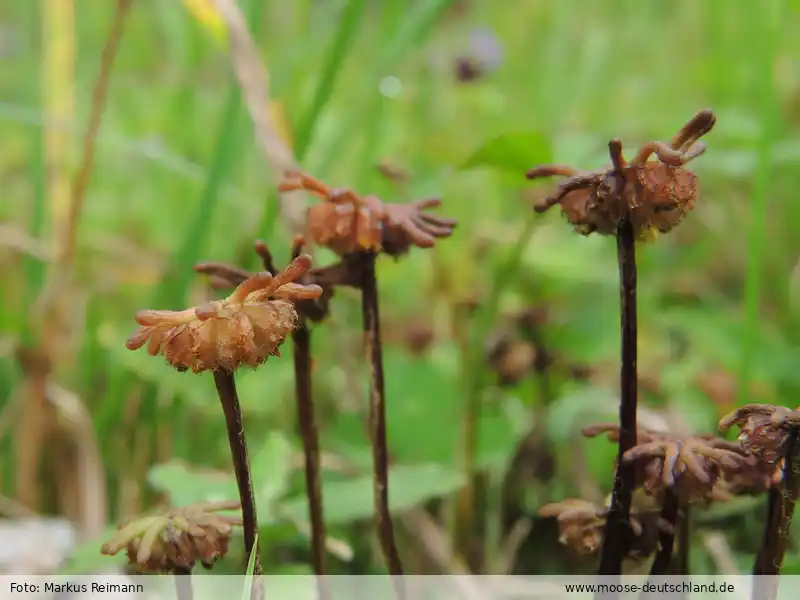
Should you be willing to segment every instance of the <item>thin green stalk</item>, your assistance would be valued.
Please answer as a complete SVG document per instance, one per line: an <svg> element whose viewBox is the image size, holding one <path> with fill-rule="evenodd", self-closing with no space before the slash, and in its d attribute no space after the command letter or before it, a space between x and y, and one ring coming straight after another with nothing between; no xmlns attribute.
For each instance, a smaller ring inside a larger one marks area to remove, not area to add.
<svg viewBox="0 0 800 600"><path fill-rule="evenodd" d="M409 50L419 45L429 31L455 0L429 0L417 4L398 26L392 23L393 34L388 40L366 80L365 90L371 93L376 93L375 88L380 78L390 73ZM364 128L365 124L369 130L370 119L364 115L364 111L352 110L338 123L338 134L331 136L336 142L331 145L321 161L317 171L324 172L330 164L334 162L341 151L341 140L352 138L352 132ZM380 115L380 108L370 109L367 114Z"/></svg>
<svg viewBox="0 0 800 600"><path fill-rule="evenodd" d="M760 307L762 289L768 201L772 192L772 148L779 134L780 122L780 109L775 91L775 84L773 76L777 51L776 42L780 37L780 26L784 4L781 0L774 0L754 9L752 16L758 30L753 32L753 44L750 55L754 57L761 80L754 88L757 95L761 124L761 133L756 152L757 159L748 220L745 295L745 314L739 371L738 400L740 405L746 403L754 361L761 351L758 347L758 333L761 326Z"/></svg>
<svg viewBox="0 0 800 600"><path fill-rule="evenodd" d="M205 183L195 210L184 228L184 234L172 257L168 271L157 289L154 302L166 302L179 306L184 305L187 290L194 276L193 266L204 252L204 247L212 222L212 217L218 203L224 181L232 166L241 160L242 151L243 109L240 90L235 77L231 76L228 88L228 96L221 115L214 153ZM245 7L247 21L255 28L260 22L264 3L250 0Z"/></svg>
<svg viewBox="0 0 800 600"><path fill-rule="evenodd" d="M40 239L43 232L45 219L46 187L47 176L44 139L46 129L32 126L30 162L31 180L33 184L33 201L29 216L28 229L30 236L34 239ZM26 305L30 306L38 296L43 285L45 270L44 263L35 257L25 255ZM40 109L43 105L41 77L30 77L31 95L31 105ZM40 23L39 13L40 2L31 1L28 6L32 23ZM24 319L22 324L23 328L22 337L24 342L29 343L33 341L28 320Z"/></svg>
<svg viewBox="0 0 800 600"><path fill-rule="evenodd" d="M314 132L326 105L332 96L335 86L343 65L356 37L356 33L362 18L366 4L366 0L349 0L338 24L338 32L330 49L326 54L327 60L323 64L311 105L298 126L295 141L295 151L298 161L302 162L313 139Z"/></svg>
<svg viewBox="0 0 800 600"><path fill-rule="evenodd" d="M477 447L478 425L481 415L481 403L482 395L489 382L489 373L483 363L483 354L484 342L492 325L496 320L502 295L520 267L525 248L529 242L536 225L536 215L531 215L519 235L505 262L495 271L486 301L477 311L467 346L466 357L462 364L464 370L463 379L466 383L466 396L464 412L462 416L461 451L461 467L468 478L468 484L459 496L459 503L453 538L456 542L456 547L466 553L471 546L471 534L474 522L475 491L473 478L476 468L475 462Z"/></svg>
<svg viewBox="0 0 800 600"><path fill-rule="evenodd" d="M220 127L209 173L199 200L191 218L185 225L183 237L173 256L166 275L162 280L156 293L157 303L168 302L177 306L182 306L188 288L195 276L192 266L199 258L204 249L210 227L213 222L212 217L220 196L220 191L228 170L235 162L239 153L239 147L242 119L241 95L235 80L231 78L228 91L228 97L220 121Z"/></svg>

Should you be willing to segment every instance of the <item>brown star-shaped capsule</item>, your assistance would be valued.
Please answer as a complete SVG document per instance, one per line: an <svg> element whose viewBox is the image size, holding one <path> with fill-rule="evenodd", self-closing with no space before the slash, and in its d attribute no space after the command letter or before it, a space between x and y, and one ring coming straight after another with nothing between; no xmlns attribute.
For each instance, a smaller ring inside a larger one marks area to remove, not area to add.
<svg viewBox="0 0 800 600"><path fill-rule="evenodd" d="M125 549L130 564L145 573L167 573L176 571L191 570L198 560L206 568L210 568L227 553L230 536L234 526L242 526L241 516L219 514L220 511L240 510L239 502L197 503L189 507L172 509L161 515L145 516L120 524L116 533L101 549L102 554L113 555Z"/></svg>
<svg viewBox="0 0 800 600"><path fill-rule="evenodd" d="M744 449L767 463L774 464L785 456L791 428L800 428L800 411L791 409L787 407L765 404L749 404L741 407L722 418L719 424L719 428L724 431L736 424L740 427L739 441Z"/></svg>
<svg viewBox="0 0 800 600"><path fill-rule="evenodd" d="M636 465L638 482L648 494L659 496L665 488L673 489L680 499L686 502L709 499L718 481L725 472L738 472L753 463L737 445L713 436L677 436L664 432L655 432L640 428L637 432L639 443L624 454L623 460ZM613 441L619 441L619 426L605 423L588 427L583 430L584 436L591 437L604 433Z"/></svg>
<svg viewBox="0 0 800 600"><path fill-rule="evenodd" d="M244 281L226 298L181 311L145 310L138 312L135 317L140 326L125 343L128 349L135 350L147 344L148 353L154 356L160 354L179 371L191 369L194 373L218 369L232 372L240 366L256 367L266 361L269 356L279 355L279 347L296 325L297 315L293 303L316 298L322 294L322 289L315 285L306 286L293 283L310 269L311 261L310 256L302 255L297 258L282 272L275 276L265 272L254 275Z"/></svg>
<svg viewBox="0 0 800 600"><path fill-rule="evenodd" d="M299 171L289 171L279 187L280 191L306 190L320 197L324 201L313 205L307 211L307 236L315 243L329 248L341 256L356 252L376 252L383 250L392 256L406 252L413 244L424 249L434 246L437 238L450 237L457 221L430 214L426 211L441 204L440 198L429 198L406 204L384 203L375 195L361 196L349 189L332 189L321 181Z"/></svg>
<svg viewBox="0 0 800 600"><path fill-rule="evenodd" d="M697 176L683 166L702 154L707 146L698 140L713 128L716 118L711 110L703 110L687 122L670 142L651 141L642 146L630 163L623 156L621 140L613 139L608 143L612 167L594 171L587 171L564 165L540 165L526 172L529 180L559 175L567 178L552 194L536 207L536 212L543 212L558 204L576 231L584 235L596 233L603 235L614 235L622 221L630 222L638 239L646 239L669 231L679 224L694 206L697 194ZM658 160L650 160L654 155Z"/></svg>
<svg viewBox="0 0 800 600"><path fill-rule="evenodd" d="M679 498L687 502L707 499L724 470L736 471L744 466L747 460L742 454L738 454L729 448L717 446L714 440L689 436L683 438L661 439L637 445L626 452L623 459L627 462L637 463L646 476L643 486L646 492L656 495L664 488L672 488Z"/></svg>

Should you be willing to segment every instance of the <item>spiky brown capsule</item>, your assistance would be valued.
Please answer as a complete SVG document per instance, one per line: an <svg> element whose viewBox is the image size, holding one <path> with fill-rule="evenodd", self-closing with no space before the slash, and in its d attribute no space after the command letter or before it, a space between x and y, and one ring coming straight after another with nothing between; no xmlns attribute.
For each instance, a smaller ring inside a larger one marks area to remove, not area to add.
<svg viewBox="0 0 800 600"><path fill-rule="evenodd" d="M280 191L306 190L322 198L323 202L312 205L307 212L307 235L315 243L329 248L341 256L356 252L376 252L382 250L394 255L403 253L413 245L424 248L432 247L437 239L450 236L457 222L423 212L442 203L438 198L425 199L406 204L387 204L374 195L361 196L348 189L332 189L321 181L299 171L288 171L285 179L279 186Z"/></svg>
<svg viewBox="0 0 800 600"><path fill-rule="evenodd" d="M577 232L586 235L597 232L602 235L615 235L620 224L626 220L630 222L638 239L648 239L669 231L679 224L694 206L697 193L697 179L695 174L683 168L685 164L702 154L707 147L699 139L713 128L716 118L710 110L700 112L682 128L670 143L652 141L643 146L632 161L627 162L622 155L622 143L616 139L609 141L609 151L612 163L612 168L590 172L563 165L541 165L528 171L527 178L534 179L558 175L569 178L536 208L536 212L544 212L559 203L562 211ZM654 154L659 161L648 160Z"/></svg>
<svg viewBox="0 0 800 600"><path fill-rule="evenodd" d="M144 516L119 525L117 533L101 548L101 554L114 555L125 549L129 561L138 571L152 574L173 572L177 570L191 570L198 560L205 568L210 568L227 553L231 533L234 526L242 526L241 516L221 515L219 511L240 510L239 502L217 502L213 503L201 503L179 509L171 509L162 515Z"/></svg>
<svg viewBox="0 0 800 600"><path fill-rule="evenodd" d="M774 464L785 456L791 428L800 428L800 410L793 410L787 407L767 404L749 404L741 407L722 418L719 424L719 428L724 431L737 424L740 428L739 442L745 450L767 463Z"/></svg>
<svg viewBox="0 0 800 600"><path fill-rule="evenodd" d="M676 436L666 432L655 432L641 428L637 430L637 445L627 451L622 459L636 465L638 484L650 495L660 496L665 487L672 489L683 502L701 501L711 498L719 481L727 474L739 472L751 466L752 462L737 445L713 436ZM583 433L586 437L592 437L605 433L611 441L619 441L619 425L603 423L584 428Z"/></svg>
<svg viewBox="0 0 800 600"><path fill-rule="evenodd" d="M744 467L747 461L745 457L726 447L717 447L714 441L690 436L683 438L661 439L635 446L625 453L624 458L626 462L637 463L645 474L643 486L646 492L657 496L664 488L673 489L678 497L685 502L704 500L709 497L724 471L736 471Z"/></svg>
<svg viewBox="0 0 800 600"><path fill-rule="evenodd" d="M228 298L181 311L142 310L135 317L140 326L125 343L128 349L135 350L147 344L148 353L154 356L160 354L179 371L191 369L194 373L219 369L231 372L241 366L255 367L266 361L269 356L279 355L279 347L295 327L298 318L292 302L319 297L323 290L317 285L304 286L292 283L310 269L311 262L310 256L302 255L275 277L268 273L257 274L240 284Z"/></svg>

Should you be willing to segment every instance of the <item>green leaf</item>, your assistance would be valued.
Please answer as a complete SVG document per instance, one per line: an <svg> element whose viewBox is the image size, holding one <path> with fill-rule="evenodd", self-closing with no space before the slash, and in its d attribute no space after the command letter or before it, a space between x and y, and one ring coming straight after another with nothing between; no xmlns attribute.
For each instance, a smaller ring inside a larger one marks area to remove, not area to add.
<svg viewBox="0 0 800 600"><path fill-rule="evenodd" d="M460 166L460 170L465 170L481 167L487 167L504 171L512 171L519 174L521 179L527 170L538 164L551 162L552 158L551 144L548 139L539 132L532 131L503 134L487 141L480 147Z"/></svg>
<svg viewBox="0 0 800 600"><path fill-rule="evenodd" d="M148 474L148 481L153 488L169 494L172 505L181 507L200 502L238 499L239 495L235 479L232 475L210 470L195 470L178 461L172 461L154 466ZM251 466L260 520L266 525L274 519L272 507L274 502L286 493L291 469L290 457L292 449L286 437L274 431L268 435L262 446L255 454L251 462Z"/></svg>
<svg viewBox="0 0 800 600"><path fill-rule="evenodd" d="M433 463L456 468L454 451L460 440L464 395L460 385L458 355L455 345L440 344L423 359L413 357L396 348L387 347L385 351L385 364L387 404L387 427L393 454L400 463ZM478 468L491 469L504 465L510 457L522 432L503 406L488 403L482 409L478 427L478 445L475 459ZM344 413L337 416L325 435L339 454L346 453L348 458L368 467L371 463L371 454L363 428L363 418L358 414ZM443 429L442 423L453 424Z"/></svg>
<svg viewBox="0 0 800 600"><path fill-rule="evenodd" d="M83 574L108 568L121 567L126 561L125 556L109 556L101 554L101 546L117 532L117 527L112 525L106 528L98 538L81 543L70 556L62 568L58 570L59 575Z"/></svg>
<svg viewBox="0 0 800 600"><path fill-rule="evenodd" d="M204 471L191 469L186 465L178 461L173 461L153 466L148 475L148 483L156 490L167 493L173 506L182 507L201 502L211 502L237 499L239 495L234 478L227 474L209 470Z"/></svg>
<svg viewBox="0 0 800 600"><path fill-rule="evenodd" d="M400 465L389 469L389 503L391 512L406 511L430 499L449 495L460 489L464 483L464 478L459 472L428 463L427 465ZM367 475L351 479L323 482L323 493L325 518L328 525L346 524L358 520L370 518L374 512L372 475ZM307 521L307 498L304 494L288 499L283 505L282 512L294 520Z"/></svg>
<svg viewBox="0 0 800 600"><path fill-rule="evenodd" d="M287 491L292 470L291 458L293 450L292 446L286 436L278 432L271 432L267 437L262 448L254 457L251 462L252 475L254 482L256 495L260 503L270 504L284 496Z"/></svg>

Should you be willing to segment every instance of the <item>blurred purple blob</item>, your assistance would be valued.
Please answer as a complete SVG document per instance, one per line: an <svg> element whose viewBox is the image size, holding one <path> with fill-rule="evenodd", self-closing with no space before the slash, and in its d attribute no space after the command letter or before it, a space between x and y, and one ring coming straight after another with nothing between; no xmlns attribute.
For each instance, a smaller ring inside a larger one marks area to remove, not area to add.
<svg viewBox="0 0 800 600"><path fill-rule="evenodd" d="M503 49L496 35L489 29L485 27L480 27L472 30L470 35L466 53L456 59L455 71L457 80L461 82L468 82L476 80L482 76L495 70L501 65L503 58Z"/></svg>

